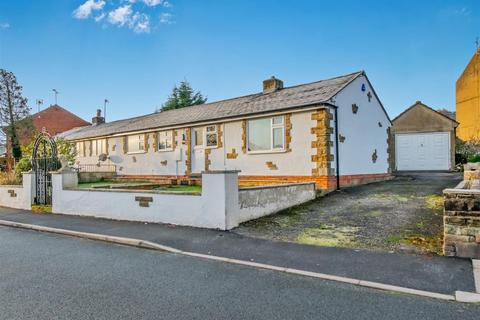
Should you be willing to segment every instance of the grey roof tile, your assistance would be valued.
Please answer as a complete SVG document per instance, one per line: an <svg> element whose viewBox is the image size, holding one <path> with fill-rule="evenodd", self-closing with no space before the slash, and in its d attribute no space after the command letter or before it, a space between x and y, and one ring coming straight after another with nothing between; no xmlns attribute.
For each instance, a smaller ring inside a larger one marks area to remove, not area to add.
<svg viewBox="0 0 480 320"><path fill-rule="evenodd" d="M349 83L365 72L361 71L350 74L306 84L289 87L267 94L260 93L179 109L166 111L112 122L93 126L77 128L64 132L60 136L70 140L83 139L137 131L173 126L191 124L197 122L229 118L260 113L271 112L318 103L326 103Z"/></svg>

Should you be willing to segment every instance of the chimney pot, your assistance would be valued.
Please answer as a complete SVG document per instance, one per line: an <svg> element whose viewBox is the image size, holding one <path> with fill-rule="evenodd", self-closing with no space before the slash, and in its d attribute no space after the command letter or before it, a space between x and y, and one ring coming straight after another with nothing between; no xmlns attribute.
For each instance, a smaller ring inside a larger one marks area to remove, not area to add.
<svg viewBox="0 0 480 320"><path fill-rule="evenodd" d="M100 124L105 123L105 121L104 117L101 116L101 109L97 109L96 114L96 116L92 118L92 125L96 125Z"/></svg>
<svg viewBox="0 0 480 320"><path fill-rule="evenodd" d="M283 81L272 76L271 78L263 81L263 92L264 94L269 93L271 93L281 89L283 89Z"/></svg>

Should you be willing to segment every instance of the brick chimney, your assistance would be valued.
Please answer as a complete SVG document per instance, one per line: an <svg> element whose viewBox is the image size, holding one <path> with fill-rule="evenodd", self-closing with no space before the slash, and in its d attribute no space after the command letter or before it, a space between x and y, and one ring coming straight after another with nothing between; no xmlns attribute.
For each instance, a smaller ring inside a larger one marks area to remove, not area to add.
<svg viewBox="0 0 480 320"><path fill-rule="evenodd" d="M105 118L101 116L101 110L99 109L97 109L96 116L92 118L92 125L97 125L105 123Z"/></svg>
<svg viewBox="0 0 480 320"><path fill-rule="evenodd" d="M263 93L265 94L274 92L278 90L283 89L283 81L272 76L271 78L263 81Z"/></svg>

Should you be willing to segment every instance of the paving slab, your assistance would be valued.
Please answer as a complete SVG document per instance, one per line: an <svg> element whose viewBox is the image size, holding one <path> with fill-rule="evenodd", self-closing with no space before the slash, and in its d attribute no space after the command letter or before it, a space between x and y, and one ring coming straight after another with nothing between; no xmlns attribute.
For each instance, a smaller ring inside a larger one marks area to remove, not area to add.
<svg viewBox="0 0 480 320"><path fill-rule="evenodd" d="M181 250L273 265L287 268L291 268L399 286L415 289L448 294L452 294L456 291L475 292L472 263L470 259L450 258L440 256L376 252L365 250L313 246L247 237L231 232L156 224L118 221L85 217L50 214L38 214L27 211L0 207L0 219L18 222L85 232L140 239L154 242Z"/></svg>

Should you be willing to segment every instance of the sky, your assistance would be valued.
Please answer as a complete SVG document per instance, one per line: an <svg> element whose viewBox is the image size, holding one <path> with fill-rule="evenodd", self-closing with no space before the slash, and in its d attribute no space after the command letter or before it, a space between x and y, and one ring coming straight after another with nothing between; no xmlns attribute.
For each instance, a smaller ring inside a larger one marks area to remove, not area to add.
<svg viewBox="0 0 480 320"><path fill-rule="evenodd" d="M174 85L185 79L197 90L208 97L209 102L260 92L263 80L273 76L282 79L287 86L311 82L361 70L365 70L391 119L418 100L434 108L455 109L455 82L476 50L475 40L480 34L480 0L375 1L371 0L312 1L262 0L188 0L0 0L0 67L14 72L33 111L37 110L36 99L44 99L43 109L54 102L53 88L59 91L57 103L89 121L97 108L102 108L104 99L108 99L107 121L152 113L165 102Z"/></svg>

